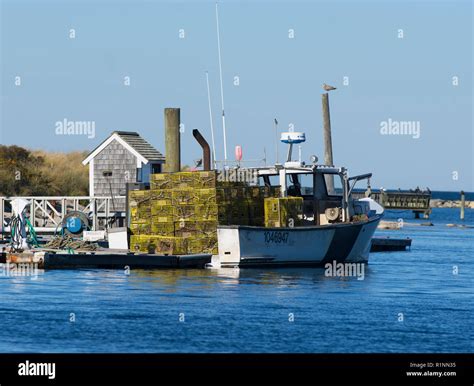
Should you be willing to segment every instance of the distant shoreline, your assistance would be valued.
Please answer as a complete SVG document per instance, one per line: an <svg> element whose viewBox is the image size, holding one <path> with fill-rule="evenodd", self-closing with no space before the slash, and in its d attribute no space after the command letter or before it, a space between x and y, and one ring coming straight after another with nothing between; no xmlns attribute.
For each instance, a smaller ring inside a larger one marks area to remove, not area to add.
<svg viewBox="0 0 474 386"><path fill-rule="evenodd" d="M435 199L431 199L430 202L430 207L433 208L460 208L461 206L461 200L449 200ZM474 201L465 201L465 208L469 208L474 209Z"/></svg>

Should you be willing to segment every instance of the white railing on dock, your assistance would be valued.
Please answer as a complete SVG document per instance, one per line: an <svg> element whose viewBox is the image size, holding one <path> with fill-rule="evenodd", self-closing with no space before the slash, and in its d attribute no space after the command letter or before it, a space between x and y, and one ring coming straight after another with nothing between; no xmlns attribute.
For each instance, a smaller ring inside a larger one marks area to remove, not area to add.
<svg viewBox="0 0 474 386"><path fill-rule="evenodd" d="M78 211L83 213L92 221L91 230L97 230L102 227L107 229L112 219L124 218L126 214L122 211L116 211L114 202L118 200L125 200L125 196L114 197L72 196L16 196L14 197L0 197L0 217L1 221L0 226L2 233L5 229L6 220L12 216L11 205L6 206L14 199L22 199L29 202L29 207L26 209L29 213L29 218L36 231L45 233L54 232L67 214L73 211ZM100 219L104 223L101 227L100 223Z"/></svg>

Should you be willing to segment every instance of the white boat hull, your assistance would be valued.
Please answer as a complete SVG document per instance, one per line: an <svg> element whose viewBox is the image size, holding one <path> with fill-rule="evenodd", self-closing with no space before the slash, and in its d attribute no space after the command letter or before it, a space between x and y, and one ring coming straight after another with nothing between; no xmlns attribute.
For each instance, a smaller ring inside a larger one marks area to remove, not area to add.
<svg viewBox="0 0 474 386"><path fill-rule="evenodd" d="M334 261L345 263L368 263L372 237L382 216L376 215L368 221L356 223L345 223L321 226L315 226L291 228L272 228L245 226L218 226L219 258L222 267L288 266L323 266Z"/></svg>

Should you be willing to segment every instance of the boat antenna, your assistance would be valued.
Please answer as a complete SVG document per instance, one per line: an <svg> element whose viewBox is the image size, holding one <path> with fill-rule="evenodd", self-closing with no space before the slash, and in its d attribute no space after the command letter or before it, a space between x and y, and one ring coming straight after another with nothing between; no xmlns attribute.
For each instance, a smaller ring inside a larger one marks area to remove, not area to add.
<svg viewBox="0 0 474 386"><path fill-rule="evenodd" d="M275 163L278 164L278 122L276 118L274 118L275 135L275 139L276 161Z"/></svg>
<svg viewBox="0 0 474 386"><path fill-rule="evenodd" d="M211 99L209 81L209 76L207 70L206 72L206 78L207 88L208 98L209 112L210 122L211 134L212 144L213 160L214 170L216 167L216 152L215 147L214 132L213 119L212 114Z"/></svg>
<svg viewBox="0 0 474 386"><path fill-rule="evenodd" d="M223 89L222 66L221 56L220 37L219 27L218 8L218 4L216 1L216 24L217 34L218 56L219 63L220 85L221 100L222 112L222 127L223 131L224 153L224 166L227 162L227 156L226 133L225 116L224 107L224 98Z"/></svg>

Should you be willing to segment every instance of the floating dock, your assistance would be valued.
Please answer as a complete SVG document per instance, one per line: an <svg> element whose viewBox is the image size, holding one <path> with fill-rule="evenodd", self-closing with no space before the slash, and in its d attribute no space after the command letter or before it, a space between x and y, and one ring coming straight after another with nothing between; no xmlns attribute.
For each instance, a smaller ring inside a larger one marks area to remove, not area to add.
<svg viewBox="0 0 474 386"><path fill-rule="evenodd" d="M118 252L83 253L77 252L73 254L66 253L62 252L39 252L7 253L4 257L4 262L14 264L38 264L38 268L47 270L56 269L69 269L90 268L113 269L123 269L128 266L131 269L137 268L146 269L156 269L203 268L211 261L211 254L175 255L141 254Z"/></svg>
<svg viewBox="0 0 474 386"><path fill-rule="evenodd" d="M404 239L395 239L387 237L374 237L372 239L371 248L370 252L377 252L400 251L404 251L411 248L412 239L408 238Z"/></svg>

